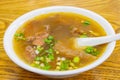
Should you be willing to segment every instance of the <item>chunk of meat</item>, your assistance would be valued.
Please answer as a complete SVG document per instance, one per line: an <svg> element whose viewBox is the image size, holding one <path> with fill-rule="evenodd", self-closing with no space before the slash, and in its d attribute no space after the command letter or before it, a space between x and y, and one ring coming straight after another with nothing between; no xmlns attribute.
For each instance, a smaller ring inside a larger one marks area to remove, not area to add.
<svg viewBox="0 0 120 80"><path fill-rule="evenodd" d="M44 31L42 32L37 33L33 36L31 36L27 37L27 41L32 43L32 45L36 45L41 46L44 44L44 39L48 37L49 33L48 35L48 32Z"/></svg>
<svg viewBox="0 0 120 80"><path fill-rule="evenodd" d="M35 38L35 36L29 36L29 38L28 36L26 40L29 42L33 41Z"/></svg>
<svg viewBox="0 0 120 80"><path fill-rule="evenodd" d="M79 55L79 51L70 49L65 46L64 45L62 42L57 42L54 47L54 49L60 52L60 53L65 55L69 57L78 56Z"/></svg>
<svg viewBox="0 0 120 80"><path fill-rule="evenodd" d="M49 34L46 32L42 32L35 34L35 40L33 40L32 44L35 45L42 46L44 43L44 39L48 37Z"/></svg>
<svg viewBox="0 0 120 80"><path fill-rule="evenodd" d="M87 59L88 61L88 58L95 59L96 59L96 57L89 54L86 54L83 50L83 52L77 50L73 50L65 46L64 45L62 42L57 42L55 46L54 45L54 49L60 52L61 54L59 55L63 55L67 57L72 58L75 56L78 56L82 59Z"/></svg>
<svg viewBox="0 0 120 80"><path fill-rule="evenodd" d="M77 36L78 36L83 33L84 33L84 31L76 27L73 27L71 31L72 35Z"/></svg>
<svg viewBox="0 0 120 80"><path fill-rule="evenodd" d="M26 60L30 63L32 62L37 55L35 52L35 51L32 46L26 46L24 55Z"/></svg>
<svg viewBox="0 0 120 80"><path fill-rule="evenodd" d="M93 60L97 59L97 57L90 54L88 54L83 51L81 51L79 55L81 59L88 62L88 60Z"/></svg>

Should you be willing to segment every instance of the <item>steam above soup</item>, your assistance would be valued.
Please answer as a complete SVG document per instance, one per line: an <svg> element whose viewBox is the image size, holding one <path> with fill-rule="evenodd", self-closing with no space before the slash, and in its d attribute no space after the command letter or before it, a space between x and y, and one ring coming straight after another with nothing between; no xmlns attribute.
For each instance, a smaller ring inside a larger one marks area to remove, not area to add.
<svg viewBox="0 0 120 80"><path fill-rule="evenodd" d="M100 57L100 56L104 51L105 47L106 49L106 44L97 46L90 46L82 47L79 49L74 48L73 44L71 40L72 39L79 37L83 38L88 37L95 37L102 36L106 35L105 31L102 28L98 23L84 16L74 13L61 12L58 12L54 13L50 13L41 15L34 18L28 21L17 30L14 36L13 42L14 46L14 49L16 53L23 61L31 66L42 69L47 70L56 70L60 71L69 70L80 68L90 64Z"/></svg>

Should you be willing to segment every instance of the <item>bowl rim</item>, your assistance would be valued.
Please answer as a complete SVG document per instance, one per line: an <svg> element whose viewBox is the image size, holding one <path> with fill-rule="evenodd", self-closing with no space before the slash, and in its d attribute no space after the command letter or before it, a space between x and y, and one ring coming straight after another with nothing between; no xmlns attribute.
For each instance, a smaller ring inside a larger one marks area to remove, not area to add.
<svg viewBox="0 0 120 80"><path fill-rule="evenodd" d="M18 57L17 56L14 51L13 48L12 43L13 35L15 35L11 33L15 33L16 29L15 31L15 25L18 28L16 25L17 22L17 25L21 25L25 22L23 21L27 22L25 21L30 19L34 18L29 16L33 16L33 14L38 13L45 14L46 12L50 12L51 13L52 11L49 11L52 10L55 12L54 10L55 10L58 12L64 11L64 12L68 11L72 12L77 11L79 12L80 11L86 12L86 14L97 16L95 17L98 18L103 21L104 21L104 22L109 28L107 29L111 31L111 34L109 31L108 35L114 35L115 33L112 27L108 21L101 16L97 14L96 13L86 9L82 8L75 7L71 6L50 6L52 7L47 7L34 10L27 13L23 15L18 18L13 22L11 24L7 29L4 36L4 40L3 42L4 48L7 54L12 61L21 67L29 71L40 74L45 75L53 75L60 76L65 75L78 74L85 71L92 69L97 66L101 64L103 62L110 56L113 51L114 50L116 41L114 41L108 44L108 47L102 56L95 61L91 63L91 64L84 67L72 70L64 71L48 71L40 69L39 69L32 67L25 63ZM92 18L91 18L91 19L95 20ZM80 12L79 14L81 14Z"/></svg>

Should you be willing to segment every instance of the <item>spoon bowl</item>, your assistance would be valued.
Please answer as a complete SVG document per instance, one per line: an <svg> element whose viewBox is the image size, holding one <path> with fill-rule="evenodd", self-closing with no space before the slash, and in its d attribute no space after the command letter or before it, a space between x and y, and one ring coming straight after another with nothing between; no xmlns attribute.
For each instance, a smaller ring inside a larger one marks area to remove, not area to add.
<svg viewBox="0 0 120 80"><path fill-rule="evenodd" d="M75 47L78 48L82 46L94 46L107 43L118 40L120 40L120 34L115 34L117 35L112 35L101 37L96 37L90 38L92 37L88 38L77 38L74 40L75 44Z"/></svg>

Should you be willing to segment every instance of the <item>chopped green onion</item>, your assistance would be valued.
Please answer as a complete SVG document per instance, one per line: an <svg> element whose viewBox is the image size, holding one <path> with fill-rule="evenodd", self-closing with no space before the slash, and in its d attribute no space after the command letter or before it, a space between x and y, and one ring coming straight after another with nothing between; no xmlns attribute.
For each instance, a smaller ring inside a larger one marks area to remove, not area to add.
<svg viewBox="0 0 120 80"><path fill-rule="evenodd" d="M73 58L73 62L75 63L79 63L80 62L80 58L77 56Z"/></svg>
<svg viewBox="0 0 120 80"><path fill-rule="evenodd" d="M24 34L22 33L17 33L14 35L16 40L26 40Z"/></svg>
<svg viewBox="0 0 120 80"><path fill-rule="evenodd" d="M44 38L44 42L50 46L51 47L53 47L55 42L54 39L54 37L52 36L48 36L45 40Z"/></svg>
<svg viewBox="0 0 120 80"><path fill-rule="evenodd" d="M94 52L94 47L90 46L89 46L85 49L86 53L90 53Z"/></svg>
<svg viewBox="0 0 120 80"><path fill-rule="evenodd" d="M40 46L37 46L36 50L40 53L44 48Z"/></svg>
<svg viewBox="0 0 120 80"><path fill-rule="evenodd" d="M55 38L52 36L48 36L49 41L50 40L53 40Z"/></svg>
<svg viewBox="0 0 120 80"><path fill-rule="evenodd" d="M60 67L61 70L66 70L70 67L69 66L70 61L68 60L64 60L66 61L62 61Z"/></svg>
<svg viewBox="0 0 120 80"><path fill-rule="evenodd" d="M42 55L40 58L40 61L44 62L45 60L45 59Z"/></svg>
<svg viewBox="0 0 120 80"><path fill-rule="evenodd" d="M90 21L87 21L87 20L83 22L83 25L87 26L90 25Z"/></svg>
<svg viewBox="0 0 120 80"><path fill-rule="evenodd" d="M96 56L101 52L98 51L94 51L96 52L92 53L92 55Z"/></svg>
<svg viewBox="0 0 120 80"><path fill-rule="evenodd" d="M86 53L96 56L99 54L99 51L95 48L91 46L88 46L85 50Z"/></svg>
<svg viewBox="0 0 120 80"><path fill-rule="evenodd" d="M54 60L54 56L53 53L49 53L51 54L48 54L48 58L51 60Z"/></svg>
<svg viewBox="0 0 120 80"><path fill-rule="evenodd" d="M52 67L47 63L44 64L46 65L42 68L45 70L48 70Z"/></svg>
<svg viewBox="0 0 120 80"><path fill-rule="evenodd" d="M46 44L49 44L53 41L46 38L44 41Z"/></svg>
<svg viewBox="0 0 120 80"><path fill-rule="evenodd" d="M55 45L52 43L51 42L50 47L53 47Z"/></svg>
<svg viewBox="0 0 120 80"><path fill-rule="evenodd" d="M37 64L33 62L31 65L31 66L35 67L39 67L39 64Z"/></svg>
<svg viewBox="0 0 120 80"><path fill-rule="evenodd" d="M52 48L48 48L50 49L44 51L47 53L52 53L50 54L54 53L54 50Z"/></svg>
<svg viewBox="0 0 120 80"><path fill-rule="evenodd" d="M22 33L16 33L15 36L17 37L24 36L24 34Z"/></svg>
<svg viewBox="0 0 120 80"><path fill-rule="evenodd" d="M36 56L38 57L35 57L36 62L37 61L40 61L40 57Z"/></svg>

